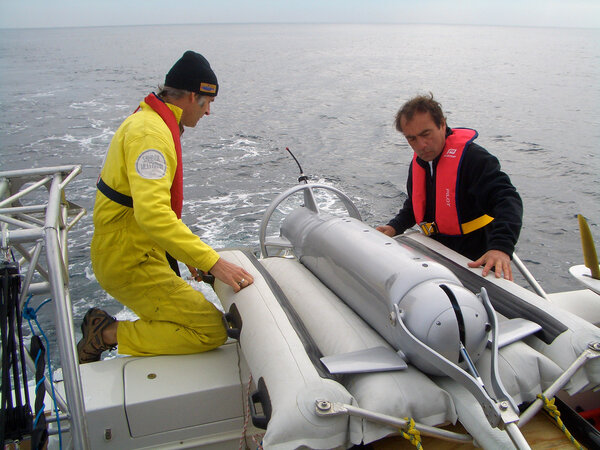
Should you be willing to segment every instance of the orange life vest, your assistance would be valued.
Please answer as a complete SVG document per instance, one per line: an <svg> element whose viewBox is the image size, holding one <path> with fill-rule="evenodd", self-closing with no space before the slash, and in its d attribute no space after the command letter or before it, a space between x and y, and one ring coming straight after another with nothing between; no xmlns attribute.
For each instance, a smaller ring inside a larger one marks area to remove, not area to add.
<svg viewBox="0 0 600 450"><path fill-rule="evenodd" d="M466 148L478 135L477 131L464 128L452 128L452 134L446 137L445 145L435 170L435 223L424 223L426 207L426 170L418 164L416 153L412 162L412 202L413 210L416 221L426 234L462 235L484 226L493 220L491 216L484 215L468 223L461 223L457 201L457 187L461 161Z"/></svg>

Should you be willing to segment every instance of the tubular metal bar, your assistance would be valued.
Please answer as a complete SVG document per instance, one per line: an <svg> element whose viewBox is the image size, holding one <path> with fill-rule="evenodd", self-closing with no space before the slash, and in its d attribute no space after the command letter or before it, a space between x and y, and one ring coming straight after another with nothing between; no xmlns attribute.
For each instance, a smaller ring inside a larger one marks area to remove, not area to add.
<svg viewBox="0 0 600 450"><path fill-rule="evenodd" d="M37 189L45 184L52 179L49 175L43 179L24 189L9 197L4 200L0 201L0 208L8 204L12 204L16 200Z"/></svg>
<svg viewBox="0 0 600 450"><path fill-rule="evenodd" d="M61 210L62 211L61 224L60 232L58 236L60 240L60 247L62 250L62 258L64 265L64 278L66 282L66 288L68 293L69 274L69 270L68 237L68 231L67 227L69 211L68 205L65 201ZM64 198L64 192L63 194L63 200ZM69 302L70 305L70 299Z"/></svg>
<svg viewBox="0 0 600 450"><path fill-rule="evenodd" d="M0 215L0 222L8 223L9 224L24 228L31 229L35 229L39 227L37 226L11 217L1 214Z"/></svg>
<svg viewBox="0 0 600 450"><path fill-rule="evenodd" d="M18 217L20 220L25 221L29 223L35 224L36 226L40 226L40 227L44 225L44 220L42 220L28 214L15 214L15 217Z"/></svg>
<svg viewBox="0 0 600 450"><path fill-rule="evenodd" d="M554 397L568 382L573 375L589 360L600 356L600 343L590 343L587 349L583 351L579 357L563 372L547 390L543 392L543 396L549 399ZM518 426L522 427L537 414L544 404L543 399L537 398L521 415Z"/></svg>
<svg viewBox="0 0 600 450"><path fill-rule="evenodd" d="M35 246L33 254L29 263L29 267L21 287L21 297L19 301L19 310L22 311L27 297L33 276L35 272L35 268L38 263L42 248L42 242L40 241Z"/></svg>
<svg viewBox="0 0 600 450"><path fill-rule="evenodd" d="M521 273L532 287L537 294L545 299L549 300L549 298L541 286L534 277L517 255L515 252L512 256L513 257L513 261Z"/></svg>
<svg viewBox="0 0 600 450"><path fill-rule="evenodd" d="M51 290L49 282L39 282L37 283L31 283L29 286L28 294L37 295L46 294L50 294Z"/></svg>
<svg viewBox="0 0 600 450"><path fill-rule="evenodd" d="M58 435L59 433L58 429L52 429L48 430L48 436ZM70 427L65 427L61 426L60 434L64 433L69 432L71 431ZM75 448L77 448L76 446ZM62 421L62 418L61 419Z"/></svg>
<svg viewBox="0 0 600 450"><path fill-rule="evenodd" d="M13 246L21 255L23 259L28 261L31 264L33 257L27 249L19 244L14 244ZM35 268L39 275L41 275L45 280L49 280L48 272L43 268L40 264L36 263ZM21 265L21 260L20 263Z"/></svg>
<svg viewBox="0 0 600 450"><path fill-rule="evenodd" d="M263 215L259 229L259 240L262 256L269 256L266 244L268 240L266 234L268 225L271 217L280 204L289 197L299 191L304 191L303 196L305 203L305 207L316 213L320 213L314 195L314 190L318 189L333 192L343 204L347 211L350 217L362 220L360 213L356 207L348 197L341 191L331 186L323 184L299 184L278 195L268 207ZM280 248L291 248L291 245L274 245ZM280 239L279 244L285 242Z"/></svg>
<svg viewBox="0 0 600 450"><path fill-rule="evenodd" d="M69 169L70 172L60 184L58 189L62 192L67 184L76 176L80 173L81 173L81 169L82 170L80 166L74 166Z"/></svg>
<svg viewBox="0 0 600 450"><path fill-rule="evenodd" d="M16 207L10 207L0 208L0 214L14 214L37 213L42 213L45 211L46 205L41 204L41 205L20 206ZM2 193L0 190L0 196Z"/></svg>
<svg viewBox="0 0 600 450"><path fill-rule="evenodd" d="M86 213L87 212L86 209L82 208L80 212L77 215L72 221L68 223L65 229L66 232L70 231L70 230Z"/></svg>
<svg viewBox="0 0 600 450"><path fill-rule="evenodd" d="M9 183L8 179L7 179L3 177L1 178L0 179L0 198L4 197L5 193L8 191Z"/></svg>
<svg viewBox="0 0 600 450"><path fill-rule="evenodd" d="M517 449L530 450L530 447L516 423L511 423L506 425L505 430L509 436L511 440Z"/></svg>
<svg viewBox="0 0 600 450"><path fill-rule="evenodd" d="M38 168L24 169L20 169L9 171L4 171L0 172L0 178L21 178L25 176L29 177L34 176L48 175L52 175L58 173L70 173L74 171L81 172L81 167L78 165L65 165L63 166L59 166ZM64 188L61 185L60 189Z"/></svg>
<svg viewBox="0 0 600 450"><path fill-rule="evenodd" d="M74 447L78 449L86 449L90 448L81 380L76 351L70 297L67 286L68 277L59 242L58 220L63 217L61 209L67 206L61 202L62 196L62 191L60 187L61 175L56 173L50 187L45 229L46 252L53 297L56 313L56 325L57 339L63 367L63 374L65 382L65 392L68 403Z"/></svg>
<svg viewBox="0 0 600 450"><path fill-rule="evenodd" d="M316 400L316 412L318 416L339 415L347 415L357 417L378 423L380 423L399 428L405 427L409 421L406 420L341 403L322 400ZM473 442L472 436L465 434L461 434L438 428L421 424L415 423L415 428L423 435L433 437L447 441L461 443L469 443Z"/></svg>
<svg viewBox="0 0 600 450"><path fill-rule="evenodd" d="M70 418L69 416L65 414L62 414L58 416L58 418L54 415L52 415L46 416L46 422L49 423L53 423L58 422L58 420L59 418L61 422L70 420Z"/></svg>
<svg viewBox="0 0 600 450"><path fill-rule="evenodd" d="M30 242L35 241L44 237L44 232L42 228L38 226L38 228L23 230L12 230L8 231L8 240L11 245L14 244Z"/></svg>
<svg viewBox="0 0 600 450"><path fill-rule="evenodd" d="M48 430L48 436L56 436L58 433L58 429L52 429ZM71 430L72 429L68 427L64 427L61 425L60 429L60 433L69 433Z"/></svg>

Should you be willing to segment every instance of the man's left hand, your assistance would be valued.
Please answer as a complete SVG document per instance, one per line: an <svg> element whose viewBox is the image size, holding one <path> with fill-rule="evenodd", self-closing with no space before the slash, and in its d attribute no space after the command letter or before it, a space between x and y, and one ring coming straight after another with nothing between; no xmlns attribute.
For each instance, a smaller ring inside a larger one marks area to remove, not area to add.
<svg viewBox="0 0 600 450"><path fill-rule="evenodd" d="M513 278L509 255L499 250L489 250L477 260L472 262L468 263L468 267L474 268L484 266L482 273L482 276L487 276L491 269L494 268L496 278L501 278L504 274L504 278L513 282Z"/></svg>

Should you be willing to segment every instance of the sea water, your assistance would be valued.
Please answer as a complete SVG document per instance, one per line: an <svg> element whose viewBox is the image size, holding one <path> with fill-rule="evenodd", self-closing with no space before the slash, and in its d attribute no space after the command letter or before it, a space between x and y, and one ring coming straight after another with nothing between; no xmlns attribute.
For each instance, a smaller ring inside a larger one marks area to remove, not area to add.
<svg viewBox="0 0 600 450"><path fill-rule="evenodd" d="M263 212L278 193L296 184L300 170L284 149L289 146L312 181L326 182L345 192L355 202L365 222L374 226L387 223L397 212L406 197L406 176L413 152L392 124L400 104L416 94L431 93L442 103L449 125L478 129L478 143L497 156L524 200L524 224L516 251L547 292L581 288L568 274L569 266L583 263L576 214L587 216L594 236L600 245L600 29L584 29L421 25L192 25L0 30L0 170L78 164L84 169L66 190L68 198L89 211L70 234L70 288L76 326L92 304L125 318L127 312L100 288L94 277L89 258L95 185L106 149L116 128L137 106L140 100L164 81L164 75L185 50L192 49L206 55L219 79L219 94L208 116L183 134L184 188L184 222L212 247L258 246L258 229ZM50 328L51 308L41 320Z"/></svg>

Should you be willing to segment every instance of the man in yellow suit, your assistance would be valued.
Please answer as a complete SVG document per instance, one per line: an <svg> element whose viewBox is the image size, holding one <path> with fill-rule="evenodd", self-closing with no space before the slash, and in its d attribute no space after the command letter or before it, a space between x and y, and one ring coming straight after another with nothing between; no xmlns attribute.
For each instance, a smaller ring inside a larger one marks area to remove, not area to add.
<svg viewBox="0 0 600 450"><path fill-rule="evenodd" d="M102 352L118 345L120 353L138 356L165 354L185 354L207 351L222 345L227 338L221 312L179 276L177 261L185 263L196 277L196 267L233 287L236 292L252 283L254 279L247 271L220 258L218 253L194 234L181 220L183 193L183 178L180 137L183 127L195 127L200 118L210 114L210 105L218 93L217 79L207 60L197 52L187 51L170 70L159 93L147 95L137 111L123 122L113 137L100 176L93 214L94 230L91 247L92 266L99 284L111 295L138 315L139 321L117 321L104 311L93 307L86 313L82 325L83 337L77 346L79 362L84 363L100 360Z"/></svg>

